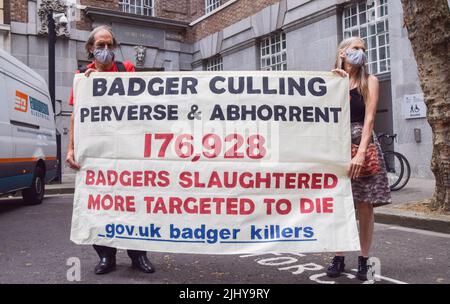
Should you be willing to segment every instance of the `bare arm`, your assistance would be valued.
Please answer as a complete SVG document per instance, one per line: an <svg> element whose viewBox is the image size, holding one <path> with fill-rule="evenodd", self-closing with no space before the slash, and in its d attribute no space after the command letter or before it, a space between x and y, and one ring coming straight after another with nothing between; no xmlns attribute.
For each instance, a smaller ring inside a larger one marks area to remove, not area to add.
<svg viewBox="0 0 450 304"><path fill-rule="evenodd" d="M76 163L74 159L74 117L73 112L71 115L69 131L69 141L67 151L66 162L69 164L70 168L77 170L80 169L80 165Z"/></svg>
<svg viewBox="0 0 450 304"><path fill-rule="evenodd" d="M375 117L378 104L379 96L379 84L378 80L375 76L371 75L368 80L369 90L369 99L366 103L364 124L363 127L360 145L359 146L358 153L365 153L367 149L368 145L371 141L372 137L372 133L374 128Z"/></svg>

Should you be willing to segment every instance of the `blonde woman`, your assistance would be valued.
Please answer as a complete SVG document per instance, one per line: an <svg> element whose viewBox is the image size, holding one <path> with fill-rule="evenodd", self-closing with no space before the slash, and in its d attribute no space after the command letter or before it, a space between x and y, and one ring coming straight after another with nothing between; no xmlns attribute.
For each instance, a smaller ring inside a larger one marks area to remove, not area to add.
<svg viewBox="0 0 450 304"><path fill-rule="evenodd" d="M364 40L358 37L351 37L342 41L338 47L335 68L331 71L343 77L349 77L350 94L351 137L352 143L359 146L348 167L348 174L351 179L354 202L359 220L359 231L361 250L358 260L358 268L357 277L361 280L367 280L369 251L371 246L374 226L374 207L391 203L390 191L384 162L380 146L373 131L375 118L379 95L379 81L374 75L369 75L367 71ZM370 143L374 143L378 154L378 158L381 169L378 173L368 176L360 176L366 157L367 149ZM345 265L343 253L336 253L327 271L328 277L338 277L344 270Z"/></svg>

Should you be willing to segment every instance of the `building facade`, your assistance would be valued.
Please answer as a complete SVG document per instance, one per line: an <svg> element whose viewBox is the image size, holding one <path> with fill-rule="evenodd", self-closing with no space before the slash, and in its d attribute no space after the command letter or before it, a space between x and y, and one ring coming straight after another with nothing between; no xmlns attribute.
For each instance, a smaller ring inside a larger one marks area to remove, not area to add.
<svg viewBox="0 0 450 304"><path fill-rule="evenodd" d="M48 80L47 61L48 51L44 13L51 4L54 10L64 12L69 20L68 24L58 29L58 39L56 45L56 99L60 100L56 108L58 129L62 136L62 152L65 156L70 112L71 108L68 104L74 69L89 62L83 46L90 32L96 25L107 24L111 26L120 44L116 54L119 60L130 60L142 71L239 70L295 70L328 71L333 68L338 43L344 38L350 36L361 36L366 40L369 71L379 77L381 90L376 122L376 132L398 133L395 150L404 154L410 162L413 177L433 177L429 168L432 148L432 134L423 112L423 98L418 77L416 64L403 22L401 2L396 0L170 0L15 0L10 2L3 0L3 6L11 10L6 15L8 34L11 53L43 76ZM0 33L4 33L2 26L0 21ZM67 168L63 168L66 173L71 171Z"/></svg>

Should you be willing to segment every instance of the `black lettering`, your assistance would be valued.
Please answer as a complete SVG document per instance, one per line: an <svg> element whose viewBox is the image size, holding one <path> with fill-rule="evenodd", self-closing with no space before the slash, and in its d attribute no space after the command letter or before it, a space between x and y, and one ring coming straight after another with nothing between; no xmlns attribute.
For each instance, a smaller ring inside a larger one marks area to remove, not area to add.
<svg viewBox="0 0 450 304"><path fill-rule="evenodd" d="M286 121L287 120L286 115L287 110L285 106L277 105L275 105L274 108L274 117L275 121L279 121L281 119L282 121Z"/></svg>
<svg viewBox="0 0 450 304"><path fill-rule="evenodd" d="M94 78L93 81L93 96L103 96L106 92L107 89L106 84L107 83L106 79L102 78Z"/></svg>
<svg viewBox="0 0 450 304"><path fill-rule="evenodd" d="M245 77L238 77L238 86L236 89L234 85L236 79L233 77L229 77L228 80L228 89L229 93L234 94L239 94L243 93L245 87L244 78Z"/></svg>
<svg viewBox="0 0 450 304"><path fill-rule="evenodd" d="M299 96L304 96L306 95L305 88L305 79L303 78L299 78L298 82L294 79L291 77L289 77L288 80L288 95L294 95L294 89L301 95Z"/></svg>
<svg viewBox="0 0 450 304"><path fill-rule="evenodd" d="M131 96L136 96L142 94L145 90L145 83L144 79L140 78L133 77L129 78L128 95ZM138 88L136 89L135 90L135 85L138 85Z"/></svg>
<svg viewBox="0 0 450 304"><path fill-rule="evenodd" d="M196 78L190 77L185 77L183 78L182 79L182 89L181 93L183 94L187 94L187 90L189 90L191 94L197 94L196 86L198 85L198 81Z"/></svg>
<svg viewBox="0 0 450 304"><path fill-rule="evenodd" d="M125 95L125 91L124 88L122 78L115 78L108 93L109 96L111 96L117 93L120 97L121 96Z"/></svg>
<svg viewBox="0 0 450 304"><path fill-rule="evenodd" d="M166 78L166 90L165 94L168 95L173 95L178 94L178 84L179 78L173 77L168 77L170 78Z"/></svg>
<svg viewBox="0 0 450 304"><path fill-rule="evenodd" d="M303 107L303 121L306 122L312 122L314 121L313 114L313 107Z"/></svg>
<svg viewBox="0 0 450 304"><path fill-rule="evenodd" d="M273 112L271 107L267 105L263 105L259 107L258 108L258 118L261 120L266 121L271 119ZM263 111L265 110L267 111L267 115L263 115Z"/></svg>
<svg viewBox="0 0 450 304"><path fill-rule="evenodd" d="M98 107L91 107L91 122L96 122L100 121L100 107L96 106Z"/></svg>
<svg viewBox="0 0 450 304"><path fill-rule="evenodd" d="M178 106L176 105L169 105L168 108L167 120L178 120Z"/></svg>
<svg viewBox="0 0 450 304"><path fill-rule="evenodd" d="M158 96L163 94L164 93L164 89L163 86L158 86L160 87L156 90L154 90L154 87L153 87L155 83L159 84L163 84L163 80L161 78L157 77L155 77L150 80L148 84L148 91L150 95L154 96Z"/></svg>
<svg viewBox="0 0 450 304"><path fill-rule="evenodd" d="M128 120L137 120L138 118L138 105L132 105L128 106Z"/></svg>
<svg viewBox="0 0 450 304"><path fill-rule="evenodd" d="M263 82L263 94L277 94L277 90L275 89L270 89L269 86L269 79L268 77L264 77L262 78Z"/></svg>
<svg viewBox="0 0 450 304"><path fill-rule="evenodd" d="M151 106L147 105L141 105L140 110L140 120L143 120L145 115L146 120L151 120L151 116L150 115L152 111L152 110Z"/></svg>
<svg viewBox="0 0 450 304"><path fill-rule="evenodd" d="M280 88L279 94L281 95L285 95L285 78L279 78L279 90Z"/></svg>
<svg viewBox="0 0 450 304"><path fill-rule="evenodd" d="M253 86L253 77L249 76L248 78L247 76L247 93L250 94L260 94L261 92L261 90L259 89L254 89Z"/></svg>
<svg viewBox="0 0 450 304"><path fill-rule="evenodd" d="M226 90L223 88L219 89L216 87L216 83L219 82L225 82L226 79L224 77L218 76L214 76L210 81L209 85L211 92L217 94L221 94L225 92Z"/></svg>
<svg viewBox="0 0 450 304"><path fill-rule="evenodd" d="M293 106L289 108L289 120L292 121L301 121L300 114L301 116L301 109L297 106Z"/></svg>
<svg viewBox="0 0 450 304"><path fill-rule="evenodd" d="M238 105L228 105L227 108L227 119L228 121L239 120L240 118L239 111L240 109Z"/></svg>
<svg viewBox="0 0 450 304"><path fill-rule="evenodd" d="M161 120L165 119L166 115L165 106L163 105L156 105L154 108L155 116L154 114L154 119L157 120Z"/></svg>
<svg viewBox="0 0 450 304"><path fill-rule="evenodd" d="M330 108L330 110L333 114L333 119L336 124L339 120L338 121L339 113L340 113L342 109L340 108Z"/></svg>
<svg viewBox="0 0 450 304"><path fill-rule="evenodd" d="M125 106L120 107L120 112L117 112L117 107L114 106L113 108L113 112L115 117L117 121L121 121L123 117L125 110Z"/></svg>
<svg viewBox="0 0 450 304"><path fill-rule="evenodd" d="M314 96L318 96L317 97L325 95L327 93L327 89L326 85L320 85L316 88L318 88L318 90L315 89L315 84L317 83L321 84L325 84L325 80L322 78L318 77L314 77L308 81L308 89L310 93Z"/></svg>
<svg viewBox="0 0 450 304"><path fill-rule="evenodd" d="M90 110L87 108L81 108L80 111L80 119L83 124L85 118L89 116Z"/></svg>
<svg viewBox="0 0 450 304"><path fill-rule="evenodd" d="M225 119L221 106L216 104L213 109L210 119L210 120L214 120L218 119L219 120L225 120Z"/></svg>
<svg viewBox="0 0 450 304"><path fill-rule="evenodd" d="M105 121L105 119L109 121L111 121L111 116L112 110L110 106L103 106L101 110L101 121Z"/></svg>
<svg viewBox="0 0 450 304"><path fill-rule="evenodd" d="M321 117L324 122L329 122L329 108L325 108L323 113L322 108L316 107L315 110L315 122L319 122Z"/></svg>

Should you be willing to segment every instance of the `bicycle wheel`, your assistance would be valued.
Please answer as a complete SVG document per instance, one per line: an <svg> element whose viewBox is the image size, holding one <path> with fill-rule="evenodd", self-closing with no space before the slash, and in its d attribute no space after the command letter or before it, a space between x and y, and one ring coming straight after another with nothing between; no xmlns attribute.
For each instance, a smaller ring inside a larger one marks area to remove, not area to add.
<svg viewBox="0 0 450 304"><path fill-rule="evenodd" d="M402 179L404 172L404 163L401 157L401 154L398 153L393 151L384 151L383 155L385 162L389 184L389 186L392 191L396 191L398 189L394 188L399 184Z"/></svg>
<svg viewBox="0 0 450 304"><path fill-rule="evenodd" d="M396 191L401 189L405 187L408 182L410 178L411 172L410 165L408 161L405 156L400 153L396 152L400 157L404 165L404 169L403 174L399 180L397 185L396 185L390 190Z"/></svg>

